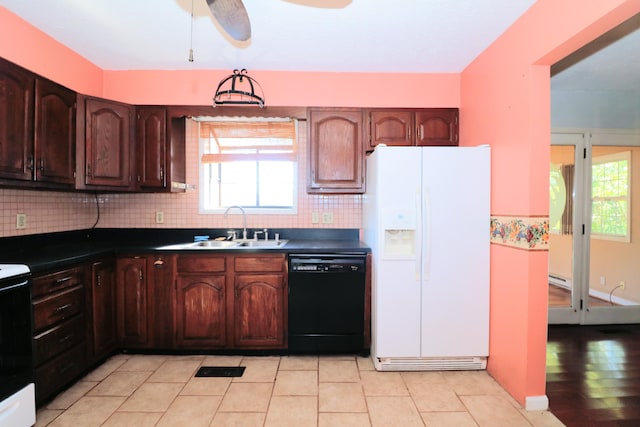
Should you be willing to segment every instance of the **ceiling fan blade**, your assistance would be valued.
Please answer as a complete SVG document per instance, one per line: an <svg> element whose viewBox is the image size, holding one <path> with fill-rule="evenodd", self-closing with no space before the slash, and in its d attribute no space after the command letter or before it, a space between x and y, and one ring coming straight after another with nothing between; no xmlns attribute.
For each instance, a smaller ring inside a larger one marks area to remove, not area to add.
<svg viewBox="0 0 640 427"><path fill-rule="evenodd" d="M240 41L247 41L251 36L251 28L248 14L241 0L207 0L210 11L225 31L234 39Z"/></svg>

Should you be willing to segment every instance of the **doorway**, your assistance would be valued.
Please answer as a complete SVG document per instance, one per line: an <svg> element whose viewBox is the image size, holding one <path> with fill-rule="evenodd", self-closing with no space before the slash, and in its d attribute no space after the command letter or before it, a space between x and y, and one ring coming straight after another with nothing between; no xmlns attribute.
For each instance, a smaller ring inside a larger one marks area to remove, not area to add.
<svg viewBox="0 0 640 427"><path fill-rule="evenodd" d="M637 262L640 257L640 228L632 213L640 211L640 181L631 179L640 172L640 134L634 131L588 130L552 131L550 164L549 324L604 324L640 322L640 266Z"/></svg>

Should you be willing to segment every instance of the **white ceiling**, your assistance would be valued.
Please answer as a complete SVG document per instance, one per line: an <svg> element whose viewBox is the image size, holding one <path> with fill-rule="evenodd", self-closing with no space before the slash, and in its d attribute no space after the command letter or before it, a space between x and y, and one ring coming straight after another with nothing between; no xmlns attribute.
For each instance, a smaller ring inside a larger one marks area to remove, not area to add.
<svg viewBox="0 0 640 427"><path fill-rule="evenodd" d="M244 0L252 28L252 38L246 42L237 42L230 39L212 17L204 0L0 0L1 5L103 69L110 70L149 69L228 69L345 72L386 72L459 73L533 4L533 0ZM193 31L194 63L188 62L191 33L192 1L194 10Z"/></svg>
<svg viewBox="0 0 640 427"><path fill-rule="evenodd" d="M251 21L252 37L248 42L237 42L228 37L212 16L204 0L0 0L1 5L103 69L110 70L146 69L228 69L342 72L384 72L459 73L533 4L535 0L337 0L243 0ZM639 91L640 85L640 14L552 67L552 91L616 90L621 91ZM195 62L187 61L192 38ZM194 16L191 36L191 11Z"/></svg>

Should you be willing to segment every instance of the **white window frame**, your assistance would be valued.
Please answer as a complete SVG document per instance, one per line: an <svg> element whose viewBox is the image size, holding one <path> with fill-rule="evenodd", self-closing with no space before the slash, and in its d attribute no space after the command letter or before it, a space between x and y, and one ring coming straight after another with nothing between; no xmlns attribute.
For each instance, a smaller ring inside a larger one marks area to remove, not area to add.
<svg viewBox="0 0 640 427"><path fill-rule="evenodd" d="M593 231L593 224L591 224L591 237L595 239L606 240L629 243L631 240L631 206L632 180L631 178L632 172L631 151L623 151L616 153L608 154L600 156L596 156L592 158L591 185L591 191L593 184L593 166L600 164L620 161L625 160L628 166L627 185L627 194L623 197L616 197L616 199L625 200L627 208L626 211L626 235L618 235L603 233L597 233ZM591 207L590 211L593 218L593 204L596 199L591 193Z"/></svg>
<svg viewBox="0 0 640 427"><path fill-rule="evenodd" d="M300 157L300 150L296 150L292 176L293 184L292 206L279 208L269 207L265 207L241 206L246 214L293 215L297 214L298 208L298 202L299 182L298 181ZM204 152L205 143L205 139L200 137L200 131L198 126L198 157L199 179L199 214L222 214L227 211L228 206L206 209L204 205L206 192L205 190L208 186L206 179L207 174L205 173L206 165L202 160ZM298 133L298 125L297 120L293 119L252 117L253 118L241 117L225 117L213 119L209 118L203 121L272 121L293 120L295 124L295 128L296 140ZM233 209L228 212L230 214L243 214L237 209ZM298 141L295 141L293 145L298 146Z"/></svg>

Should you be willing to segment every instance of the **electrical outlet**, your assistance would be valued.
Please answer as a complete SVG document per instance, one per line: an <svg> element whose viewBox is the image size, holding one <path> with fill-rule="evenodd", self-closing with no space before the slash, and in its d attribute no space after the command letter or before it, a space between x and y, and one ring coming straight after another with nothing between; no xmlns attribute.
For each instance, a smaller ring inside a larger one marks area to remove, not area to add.
<svg viewBox="0 0 640 427"><path fill-rule="evenodd" d="M600 285L604 286L605 284L606 286L606 281L605 276L600 276Z"/></svg>
<svg viewBox="0 0 640 427"><path fill-rule="evenodd" d="M163 211L156 211L155 216L155 222L158 224L164 223L164 215Z"/></svg>
<svg viewBox="0 0 640 427"><path fill-rule="evenodd" d="M625 281L620 281L619 283L619 287L622 289L625 289Z"/></svg>
<svg viewBox="0 0 640 427"><path fill-rule="evenodd" d="M18 213L16 217L16 229L25 229L27 225L26 222L27 221L26 214L24 214Z"/></svg>
<svg viewBox="0 0 640 427"><path fill-rule="evenodd" d="M322 222L325 224L332 224L333 222L333 213L331 212L323 212L322 217Z"/></svg>
<svg viewBox="0 0 640 427"><path fill-rule="evenodd" d="M314 225L315 224L319 223L319 213L317 212L312 212L312 216L311 221Z"/></svg>

